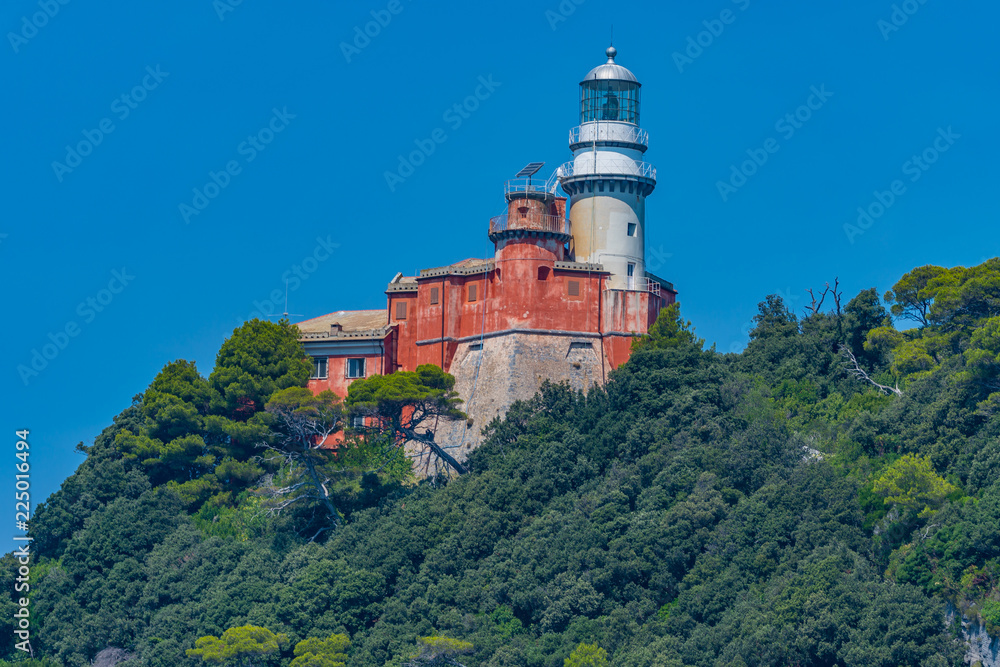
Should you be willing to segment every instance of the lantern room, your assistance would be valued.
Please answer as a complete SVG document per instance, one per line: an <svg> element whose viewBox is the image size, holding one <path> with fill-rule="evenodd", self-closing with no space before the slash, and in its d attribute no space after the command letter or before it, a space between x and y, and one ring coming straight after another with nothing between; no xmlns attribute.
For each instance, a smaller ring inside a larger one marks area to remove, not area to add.
<svg viewBox="0 0 1000 667"><path fill-rule="evenodd" d="M590 71L580 85L581 91L581 124L598 121L608 121L623 122L639 126L640 91L641 85L629 70L615 63L616 49L610 46L606 51L608 61Z"/></svg>

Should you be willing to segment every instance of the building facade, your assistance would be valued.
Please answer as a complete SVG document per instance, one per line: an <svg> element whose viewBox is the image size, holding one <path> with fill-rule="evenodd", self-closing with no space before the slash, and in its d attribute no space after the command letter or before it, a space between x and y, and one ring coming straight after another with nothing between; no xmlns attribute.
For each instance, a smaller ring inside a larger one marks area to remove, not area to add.
<svg viewBox="0 0 1000 667"><path fill-rule="evenodd" d="M640 83L629 70L617 64L613 46L606 51L607 62L591 70L580 84L580 125L570 130L569 145L573 157L544 182L532 178L542 164L534 162L505 185L506 213L490 220L487 232L495 248L493 257L465 260L443 267L424 269L415 276L396 275L388 284L386 310L339 311L299 323L302 343L316 365L309 387L316 392L329 389L344 397L352 380L373 375L415 370L420 364L436 364L453 375L471 421L448 426L436 438L464 455L478 443L480 428L519 399L531 398L544 380L565 381L578 390L606 382L607 374L628 359L633 339L646 333L660 310L677 298L673 285L645 270L645 200L656 187L656 170L644 160L649 136L640 126Z"/></svg>

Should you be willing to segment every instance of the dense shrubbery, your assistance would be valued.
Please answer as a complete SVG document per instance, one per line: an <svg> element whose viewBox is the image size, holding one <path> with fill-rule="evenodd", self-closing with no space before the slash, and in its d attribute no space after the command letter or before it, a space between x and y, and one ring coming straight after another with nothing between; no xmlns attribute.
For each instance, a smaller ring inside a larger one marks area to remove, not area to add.
<svg viewBox="0 0 1000 667"><path fill-rule="evenodd" d="M469 666L658 665L934 666L960 664L962 649L943 619L947 599L995 628L1000 622L1000 319L1000 260L970 269L921 268L907 275L885 296L894 316L919 319L919 328L897 331L874 290L866 290L844 306L798 318L775 296L762 303L745 353L727 356L705 349L672 307L605 387L583 395L553 384L488 426L486 441L468 460L470 474L445 482L407 483L397 465L384 467L377 442L370 451L325 464L340 472L331 492L343 525L310 543L324 512L313 503L277 516L262 516L261 481L276 473L251 457L267 420L256 417L275 391L305 383L290 330L260 323L237 332L220 353L217 369L204 381L188 362L174 362L86 449L87 459L37 514L32 527L39 555L33 610L41 651L66 665L83 665L107 645L135 651L143 665L196 665L195 641L255 625L282 639L264 659L291 665L301 641L343 635L329 664L379 666L434 660L417 638L474 650L458 659ZM901 390L887 395L851 374L851 355L874 382Z"/></svg>

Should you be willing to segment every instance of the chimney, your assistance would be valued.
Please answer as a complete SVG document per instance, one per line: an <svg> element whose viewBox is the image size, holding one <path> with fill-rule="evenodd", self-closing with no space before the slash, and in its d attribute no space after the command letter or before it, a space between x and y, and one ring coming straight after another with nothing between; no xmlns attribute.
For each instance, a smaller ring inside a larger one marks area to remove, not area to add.
<svg viewBox="0 0 1000 667"><path fill-rule="evenodd" d="M341 324L337 323L332 323L330 326L330 336L336 336L342 332L342 328Z"/></svg>

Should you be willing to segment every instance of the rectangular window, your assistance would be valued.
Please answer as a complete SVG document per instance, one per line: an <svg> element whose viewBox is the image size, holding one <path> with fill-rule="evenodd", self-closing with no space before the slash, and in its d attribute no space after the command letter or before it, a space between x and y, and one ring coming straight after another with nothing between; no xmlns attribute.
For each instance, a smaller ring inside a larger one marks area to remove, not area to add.
<svg viewBox="0 0 1000 667"><path fill-rule="evenodd" d="M365 418L362 416L356 416L351 417L351 427L358 429L365 427Z"/></svg>
<svg viewBox="0 0 1000 667"><path fill-rule="evenodd" d="M567 284L568 284L568 296L580 296L580 282L577 280L569 280Z"/></svg>
<svg viewBox="0 0 1000 667"><path fill-rule="evenodd" d="M477 284L470 284L468 290L468 301L473 302L477 301Z"/></svg>
<svg viewBox="0 0 1000 667"><path fill-rule="evenodd" d="M404 300L396 303L396 320L405 320L407 317L407 304Z"/></svg>
<svg viewBox="0 0 1000 667"><path fill-rule="evenodd" d="M347 359L346 370L346 378L365 378L365 358L351 358Z"/></svg>
<svg viewBox="0 0 1000 667"><path fill-rule="evenodd" d="M435 305L439 303L439 287L432 287L430 290L430 304Z"/></svg>
<svg viewBox="0 0 1000 667"><path fill-rule="evenodd" d="M321 358L313 357L313 370L310 379L327 379L327 358Z"/></svg>
<svg viewBox="0 0 1000 667"><path fill-rule="evenodd" d="M627 223L627 235L630 237L635 237L637 230L637 223Z"/></svg>
<svg viewBox="0 0 1000 667"><path fill-rule="evenodd" d="M631 290L635 289L635 263L628 263L627 270L627 289Z"/></svg>

